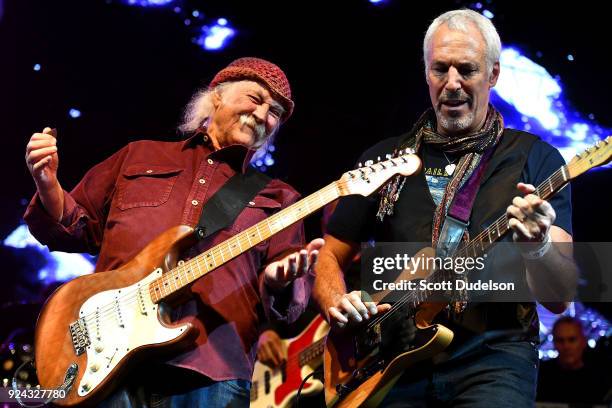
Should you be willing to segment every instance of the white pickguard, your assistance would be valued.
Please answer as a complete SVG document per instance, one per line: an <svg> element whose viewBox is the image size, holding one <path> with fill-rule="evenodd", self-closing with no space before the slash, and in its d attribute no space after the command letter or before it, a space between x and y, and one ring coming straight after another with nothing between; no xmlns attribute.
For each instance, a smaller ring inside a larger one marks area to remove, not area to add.
<svg viewBox="0 0 612 408"><path fill-rule="evenodd" d="M148 289L148 284L162 275L162 269L157 269L136 284L120 289L101 292L88 299L81 307L79 316L86 319L88 333L91 344L86 348L87 360L87 367L79 385L78 392L79 396L85 396L100 384L126 355L129 352L140 346L163 343L174 339L181 335L187 329L187 325L170 328L163 326L158 319L158 305L152 302Z"/></svg>

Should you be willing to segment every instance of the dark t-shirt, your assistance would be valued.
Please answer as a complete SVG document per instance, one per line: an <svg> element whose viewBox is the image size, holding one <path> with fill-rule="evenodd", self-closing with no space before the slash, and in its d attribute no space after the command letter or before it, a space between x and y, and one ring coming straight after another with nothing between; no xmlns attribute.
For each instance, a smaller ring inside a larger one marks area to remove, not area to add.
<svg viewBox="0 0 612 408"><path fill-rule="evenodd" d="M358 196L348 196L341 199L328 225L328 232L338 238L358 243L368 241L374 238L374 225L378 208L379 196L375 194L368 197ZM519 181L537 186L565 163L557 149L539 139L533 143ZM441 151L427 146L423 160L423 169L434 201L438 205L439 187L433 191L431 181L435 180L443 190L449 179L445 172L445 166L449 163ZM556 212L555 225L572 234L571 211L571 191L569 185L548 200ZM380 142L362 154L358 161L362 163L393 152L398 142L398 138L389 138ZM447 154L448 159L457 164L458 157Z"/></svg>
<svg viewBox="0 0 612 408"><path fill-rule="evenodd" d="M350 196L342 198L330 220L328 232L337 238L357 243L372 241L383 242L410 241L412 237L422 237L412 242L421 241L430 231L434 208L448 180L445 170L449 162L457 164L458 159L433 148L427 147L420 152L423 163L424 175L416 175L412 177L423 177L424 188L419 191L419 182L412 183L410 188L404 187L392 217L387 217L384 226L378 222L376 217L380 196L375 194L368 197ZM482 182L487 186L488 195L495 194L508 200L495 197L496 203L477 199L474 208L473 218L488 219L484 223L472 222L470 233L478 232L504 213L514 195L519 195L518 191L500 190L514 185L514 181L506 178L505 188L490 180L504 180L507 174L516 174L516 180L537 186L565 163L558 151L548 144L532 136L516 131L507 131L504 135L506 148L500 160L491 159L491 166L495 160L497 168L487 169L498 175ZM538 321L534 303L490 303L470 306L462 315L452 319L451 328L456 331L454 347L473 334L491 330L511 330L520 329L526 332L529 340L538 341ZM572 234L570 190L568 186L549 199L557 215L554 224ZM382 141L368 150L358 160L364 162L392 153L398 142L398 137ZM524 154L509 154L508 146L524 149ZM522 137L528 139L534 143L512 143ZM428 219L415 220L415 217L422 217L429 212ZM524 161L522 168L517 166L516 160ZM439 322L446 324L442 315ZM510 241L510 233L504 238ZM424 200L420 204L413 200ZM458 334L457 329L464 332Z"/></svg>

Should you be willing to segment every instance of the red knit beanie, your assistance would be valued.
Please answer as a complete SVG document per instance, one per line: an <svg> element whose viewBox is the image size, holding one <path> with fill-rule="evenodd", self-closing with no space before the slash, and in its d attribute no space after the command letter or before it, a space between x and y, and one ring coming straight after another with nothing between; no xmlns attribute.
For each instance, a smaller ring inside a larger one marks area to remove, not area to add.
<svg viewBox="0 0 612 408"><path fill-rule="evenodd" d="M209 86L211 88L223 82L240 80L251 79L261 82L266 85L273 95L280 100L281 105L286 109L282 119L284 123L291 115L294 107L294 103L291 98L291 92L290 85L283 71L276 65L268 61L259 58L249 57L245 57L234 61L215 75Z"/></svg>

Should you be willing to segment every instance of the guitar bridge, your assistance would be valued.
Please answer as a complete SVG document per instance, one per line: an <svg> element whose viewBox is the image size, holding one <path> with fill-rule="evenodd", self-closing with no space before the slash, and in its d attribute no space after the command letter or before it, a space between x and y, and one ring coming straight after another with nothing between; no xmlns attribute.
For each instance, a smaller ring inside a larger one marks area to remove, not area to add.
<svg viewBox="0 0 612 408"><path fill-rule="evenodd" d="M70 332L73 345L76 355L78 356L84 353L87 347L91 344L88 331L87 326L83 318L82 318L70 324Z"/></svg>

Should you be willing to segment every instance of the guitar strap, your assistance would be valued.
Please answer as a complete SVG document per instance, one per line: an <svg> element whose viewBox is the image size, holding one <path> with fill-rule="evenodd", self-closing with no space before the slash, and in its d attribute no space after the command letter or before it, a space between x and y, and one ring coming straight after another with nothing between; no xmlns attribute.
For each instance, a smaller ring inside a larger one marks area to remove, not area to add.
<svg viewBox="0 0 612 408"><path fill-rule="evenodd" d="M448 209L442 227L436 250L438 256L445 257L449 257L453 255L465 232L469 224L472 208L487 166L496 147L491 147L482 158L477 168L455 196Z"/></svg>
<svg viewBox="0 0 612 408"><path fill-rule="evenodd" d="M450 257L454 254L468 227L472 208L482 180L486 168L495 149L495 146L488 150L482 158L478 166L470 177L455 196L449 207L445 216L436 249L436 255L443 258ZM468 297L467 291L465 290L453 290L450 310L456 313L460 313L467 307ZM467 274L454 277L457 279L467 280Z"/></svg>
<svg viewBox="0 0 612 408"><path fill-rule="evenodd" d="M199 222L195 230L196 237L201 240L210 236L218 231L231 225L246 206L256 195L260 191L271 181L271 178L264 174L249 166L245 173L238 172L227 181L203 206Z"/></svg>

